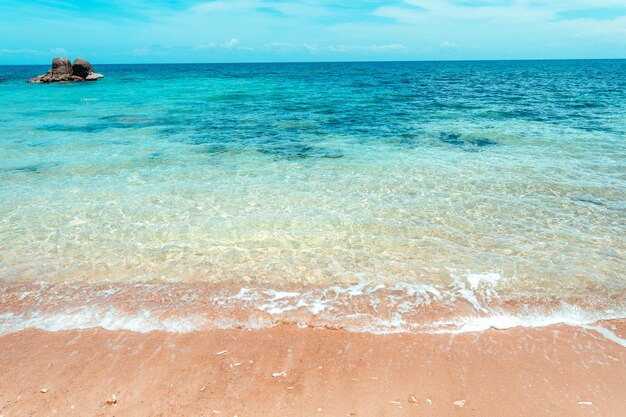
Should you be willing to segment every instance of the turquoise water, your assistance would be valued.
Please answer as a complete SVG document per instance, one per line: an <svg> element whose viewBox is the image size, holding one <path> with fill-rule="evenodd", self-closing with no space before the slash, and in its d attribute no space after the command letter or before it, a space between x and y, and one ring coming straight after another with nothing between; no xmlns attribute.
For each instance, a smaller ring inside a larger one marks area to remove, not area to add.
<svg viewBox="0 0 626 417"><path fill-rule="evenodd" d="M626 283L626 60L608 61L466 62L95 66L106 78L94 83L66 85L29 85L25 80L45 71L45 67L0 67L0 279L8 285L15 282L78 283L226 282L269 287L289 285L349 285L358 281L389 286L405 283L450 288L463 279L467 287L490 284L505 298L545 296L567 299L602 293L608 310L621 309Z"/></svg>

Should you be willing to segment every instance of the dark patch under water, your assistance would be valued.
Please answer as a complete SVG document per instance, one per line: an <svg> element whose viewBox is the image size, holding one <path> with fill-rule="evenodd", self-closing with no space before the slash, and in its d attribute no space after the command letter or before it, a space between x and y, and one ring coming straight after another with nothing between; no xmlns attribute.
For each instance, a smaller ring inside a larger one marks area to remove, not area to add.
<svg viewBox="0 0 626 417"><path fill-rule="evenodd" d="M263 146L257 149L259 153L270 155L282 159L293 159L316 158L327 158L334 159L341 158L345 155L338 151L311 146L303 144L281 144L275 145Z"/></svg>
<svg viewBox="0 0 626 417"><path fill-rule="evenodd" d="M25 165L23 166L13 167L6 170L7 172L24 173L39 173L46 170L53 168L60 165L59 163L38 163L40 164Z"/></svg>
<svg viewBox="0 0 626 417"><path fill-rule="evenodd" d="M97 133L111 129L123 129L142 128L158 126L168 123L168 122L162 119L143 118L119 116L105 116L97 119L96 121L85 124L79 125L51 124L38 127L38 130L62 132Z"/></svg>
<svg viewBox="0 0 626 417"><path fill-rule="evenodd" d="M101 124L74 125L54 124L39 127L38 130L48 131L55 132L66 132L89 133L98 133L113 127Z"/></svg>
<svg viewBox="0 0 626 417"><path fill-rule="evenodd" d="M21 112L22 116L39 118L45 115L58 115L69 112L65 109L38 109L36 110L29 110Z"/></svg>
<svg viewBox="0 0 626 417"><path fill-rule="evenodd" d="M211 154L219 154L228 152L230 149L229 147L223 144L213 144L209 145L200 147L197 151L198 153Z"/></svg>
<svg viewBox="0 0 626 417"><path fill-rule="evenodd" d="M603 202L598 200L586 198L573 198L572 200L574 201L591 204L598 206L604 206L607 205Z"/></svg>
<svg viewBox="0 0 626 417"><path fill-rule="evenodd" d="M313 141L326 134L311 134L311 132L305 132L310 126L292 125L277 125L272 123L256 124L244 127L235 133L228 127L230 122L212 120L214 121L203 123L201 127L193 127L189 129L175 128L171 126L164 126L160 131L160 136L171 142L186 144L196 147L196 152L207 154L236 153L256 150L259 153L273 156L278 159L292 159L321 158L336 159L344 156L342 152L305 143L307 137ZM194 126L191 122L187 126ZM226 123L226 128L222 125Z"/></svg>
<svg viewBox="0 0 626 417"><path fill-rule="evenodd" d="M474 137L451 132L441 132L439 138L440 141L446 144L465 150L475 150L478 148L482 148L494 146L499 144L499 143L491 139L483 137Z"/></svg>

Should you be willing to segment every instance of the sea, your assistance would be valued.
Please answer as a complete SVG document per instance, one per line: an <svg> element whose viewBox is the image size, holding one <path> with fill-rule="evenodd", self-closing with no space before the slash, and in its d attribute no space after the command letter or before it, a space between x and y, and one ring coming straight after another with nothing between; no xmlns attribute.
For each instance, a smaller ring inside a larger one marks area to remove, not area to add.
<svg viewBox="0 0 626 417"><path fill-rule="evenodd" d="M561 323L586 326L605 320L626 318L626 60L584 60L576 61L532 61L93 65L105 77L97 82L39 85L25 81L48 70L47 66L0 66L0 334L35 328L57 330L98 327L146 332L156 330L180 332L219 328L262 328L285 324L366 332L459 332Z"/></svg>

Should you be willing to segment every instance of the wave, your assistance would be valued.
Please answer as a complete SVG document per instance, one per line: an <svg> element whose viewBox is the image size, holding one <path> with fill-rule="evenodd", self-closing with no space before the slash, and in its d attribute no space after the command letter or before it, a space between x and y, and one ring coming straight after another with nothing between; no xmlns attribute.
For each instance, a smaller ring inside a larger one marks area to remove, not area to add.
<svg viewBox="0 0 626 417"><path fill-rule="evenodd" d="M559 324L595 329L594 325L600 321L626 319L626 292L623 287L584 288L566 295L545 295L540 292L515 292L508 288L501 288L501 276L493 272L455 275L452 283L446 286L426 283L411 283L381 284L363 280L347 285L318 286L293 284L278 288L245 285L236 282L218 283L106 283L7 283L0 290L0 333L10 333L32 328L54 331L95 328L141 332L161 331L182 333L201 330L235 328L259 329L285 324L307 327L342 329L353 332L386 333L460 333L519 327L541 327ZM604 328L604 335L619 343L620 338Z"/></svg>

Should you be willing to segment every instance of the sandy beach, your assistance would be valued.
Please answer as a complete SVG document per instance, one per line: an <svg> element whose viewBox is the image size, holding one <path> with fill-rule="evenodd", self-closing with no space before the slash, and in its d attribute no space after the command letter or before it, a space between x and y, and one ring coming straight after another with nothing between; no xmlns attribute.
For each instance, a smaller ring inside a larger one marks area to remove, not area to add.
<svg viewBox="0 0 626 417"><path fill-rule="evenodd" d="M213 330L181 334L161 332L142 333L96 329L49 332L32 329L1 336L0 413L3 417L24 416L347 416L584 416L626 416L626 348L593 330L560 325L542 328L522 328L458 334L401 334L379 335L324 329L301 328L285 325L263 330ZM626 338L626 321L600 323L618 338Z"/></svg>

